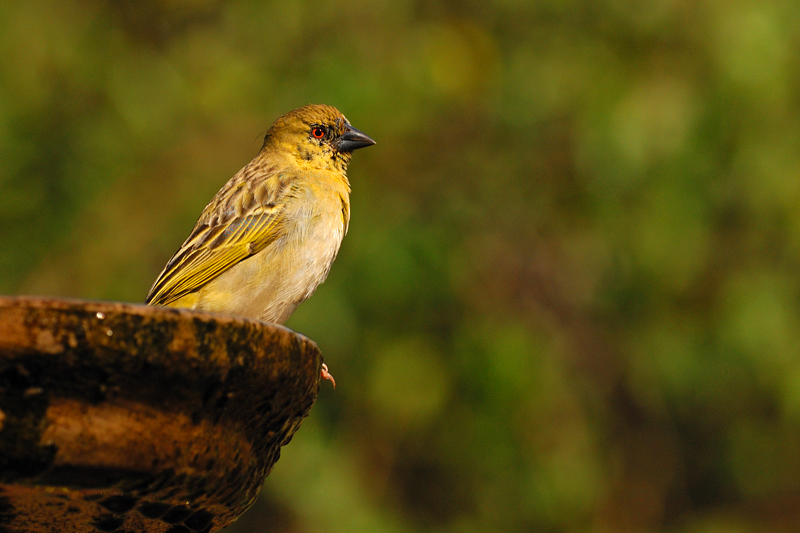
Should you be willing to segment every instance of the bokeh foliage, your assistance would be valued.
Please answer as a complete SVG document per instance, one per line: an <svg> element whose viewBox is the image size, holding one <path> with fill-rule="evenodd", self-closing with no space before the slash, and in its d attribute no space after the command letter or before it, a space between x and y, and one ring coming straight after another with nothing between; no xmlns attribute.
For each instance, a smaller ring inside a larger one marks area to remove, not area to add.
<svg viewBox="0 0 800 533"><path fill-rule="evenodd" d="M34 0L0 5L0 292L139 301L215 191L257 152L263 132L278 115L308 102L334 104L379 144L356 154L351 167L353 223L329 279L288 324L317 340L340 387L335 392L324 386L318 402L269 478L259 502L230 532L640 532L797 531L800 520L800 14L800 2L787 0L567 0L282 2L194 0Z"/></svg>

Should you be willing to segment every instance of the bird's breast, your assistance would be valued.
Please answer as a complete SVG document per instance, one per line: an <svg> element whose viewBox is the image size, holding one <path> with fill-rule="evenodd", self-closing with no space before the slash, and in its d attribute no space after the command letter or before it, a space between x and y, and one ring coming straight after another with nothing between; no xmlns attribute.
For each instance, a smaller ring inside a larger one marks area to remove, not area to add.
<svg viewBox="0 0 800 533"><path fill-rule="evenodd" d="M326 278L339 249L346 230L349 214L349 200L346 189L329 186L296 187L286 202L282 235L262 251L239 263L220 275L214 288L215 293L232 295L226 300L232 303L228 313L242 316L247 316L275 323L283 323L300 304L311 295Z"/></svg>

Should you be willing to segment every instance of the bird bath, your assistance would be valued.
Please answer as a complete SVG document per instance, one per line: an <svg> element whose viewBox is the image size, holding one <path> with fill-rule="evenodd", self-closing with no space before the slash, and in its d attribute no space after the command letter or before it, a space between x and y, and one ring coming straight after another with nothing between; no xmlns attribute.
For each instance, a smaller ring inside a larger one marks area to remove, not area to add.
<svg viewBox="0 0 800 533"><path fill-rule="evenodd" d="M315 401L319 388L321 356L315 342L282 326L184 310L115 303L28 297L0 297L0 532L129 532L182 533L214 531L230 524L253 503L268 473Z"/></svg>

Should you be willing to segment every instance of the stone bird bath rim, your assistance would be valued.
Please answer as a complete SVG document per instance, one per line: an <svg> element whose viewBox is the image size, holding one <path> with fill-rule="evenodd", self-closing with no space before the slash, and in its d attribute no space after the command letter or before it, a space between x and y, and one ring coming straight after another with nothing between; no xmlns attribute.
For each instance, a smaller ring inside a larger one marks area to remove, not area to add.
<svg viewBox="0 0 800 533"><path fill-rule="evenodd" d="M0 532L165 532L174 533L209 532L227 526L253 503L268 473L310 409L318 393L322 359L315 342L280 325L185 310L118 303L34 297L0 297Z"/></svg>

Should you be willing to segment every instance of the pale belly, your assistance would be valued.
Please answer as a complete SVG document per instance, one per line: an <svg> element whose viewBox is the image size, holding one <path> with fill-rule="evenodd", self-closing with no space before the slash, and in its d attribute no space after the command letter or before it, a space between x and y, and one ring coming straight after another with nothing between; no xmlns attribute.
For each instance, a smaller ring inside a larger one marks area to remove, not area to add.
<svg viewBox="0 0 800 533"><path fill-rule="evenodd" d="M297 217L298 223L282 237L260 252L236 264L187 298L184 305L197 309L224 313L281 324L285 322L298 306L309 297L326 278L339 249L345 229L341 208L322 213L307 214Z"/></svg>

